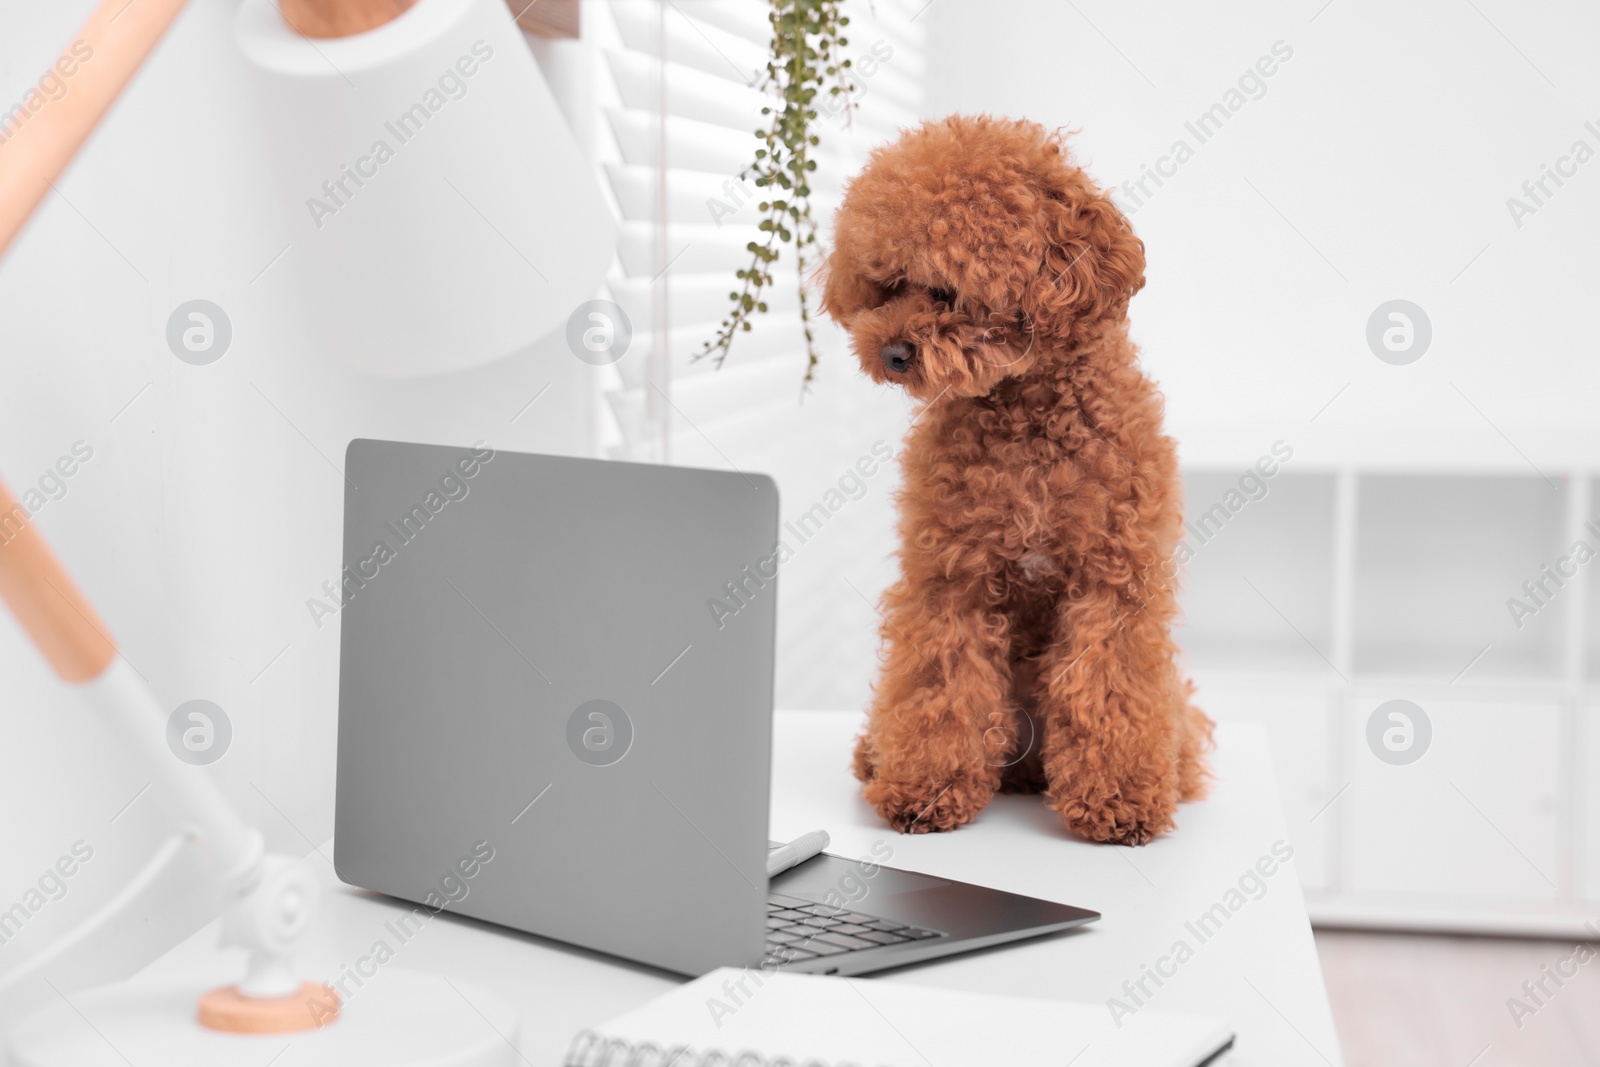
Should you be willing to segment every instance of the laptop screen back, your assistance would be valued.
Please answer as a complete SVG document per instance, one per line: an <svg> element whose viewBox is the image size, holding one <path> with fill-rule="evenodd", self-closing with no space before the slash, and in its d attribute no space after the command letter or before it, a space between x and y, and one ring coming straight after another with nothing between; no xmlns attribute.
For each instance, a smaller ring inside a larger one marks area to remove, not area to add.
<svg viewBox="0 0 1600 1067"><path fill-rule="evenodd" d="M689 974L760 961L764 926L776 592L777 490L765 476L359 439L349 445L344 525L335 866L348 883L415 902Z"/></svg>

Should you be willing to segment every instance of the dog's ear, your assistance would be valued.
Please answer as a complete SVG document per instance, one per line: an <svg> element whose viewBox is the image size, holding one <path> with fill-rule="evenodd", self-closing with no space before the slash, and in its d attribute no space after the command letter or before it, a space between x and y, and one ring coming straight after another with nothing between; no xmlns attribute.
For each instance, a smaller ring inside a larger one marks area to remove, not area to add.
<svg viewBox="0 0 1600 1067"><path fill-rule="evenodd" d="M813 280L821 289L821 309L834 321L847 326L852 315L862 310L875 306L879 295L878 288L850 266L843 251L836 247L816 269Z"/></svg>
<svg viewBox="0 0 1600 1067"><path fill-rule="evenodd" d="M1071 342L1084 325L1122 318L1130 298L1144 285L1144 246L1119 208L1077 168L1065 165L1042 205L1043 227L1047 245L1036 276L1028 282L1022 308L1037 331L1062 343Z"/></svg>
<svg viewBox="0 0 1600 1067"><path fill-rule="evenodd" d="M812 278L822 287L822 312L840 325L847 326L856 313L879 306L882 294L876 285L851 268L837 249L818 268Z"/></svg>

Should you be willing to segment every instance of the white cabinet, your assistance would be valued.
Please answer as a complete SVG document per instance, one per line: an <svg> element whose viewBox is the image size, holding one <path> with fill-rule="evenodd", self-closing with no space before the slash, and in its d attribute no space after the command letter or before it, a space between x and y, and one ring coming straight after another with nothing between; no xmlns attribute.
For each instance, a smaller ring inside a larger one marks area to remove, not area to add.
<svg viewBox="0 0 1600 1067"><path fill-rule="evenodd" d="M1341 846L1347 875L1341 888L1354 893L1415 893L1512 900L1555 900L1560 893L1560 711L1554 702L1536 703L1509 693L1504 699L1464 699L1434 690L1385 689L1350 695L1339 730L1349 785L1341 799ZM1429 727L1420 729L1410 707L1421 708ZM1382 734L1390 734L1401 746L1397 752L1385 746ZM1381 732L1368 729L1376 712Z"/></svg>
<svg viewBox="0 0 1600 1067"><path fill-rule="evenodd" d="M1374 465L1319 470L1299 459L1238 500L1249 464L1185 469L1190 540L1199 542L1180 579L1184 624L1177 633L1202 706L1216 718L1257 720L1268 729L1313 920L1332 924L1560 936L1593 936L1583 925L1600 914L1600 623L1591 619L1600 608L1600 486L1583 468L1545 465L1541 471L1438 458L1411 470L1368 456ZM1372 713L1394 699L1419 706L1431 729L1423 757L1403 759L1405 722L1384 717L1369 735ZM1224 520L1212 505L1227 498L1236 503ZM1216 520L1199 531L1195 520L1209 510Z"/></svg>
<svg viewBox="0 0 1600 1067"><path fill-rule="evenodd" d="M1324 741L1336 709L1336 695L1325 682L1289 677L1258 677L1239 671L1196 672L1197 704L1219 721L1238 720L1258 722L1265 725L1283 798L1288 832L1295 851L1295 863L1303 885L1309 890L1328 887L1332 819L1327 818L1329 806L1339 787L1328 747Z"/></svg>
<svg viewBox="0 0 1600 1067"><path fill-rule="evenodd" d="M1580 705L1575 720L1576 743L1568 761L1574 768L1574 859L1577 896L1590 901L1600 901L1600 692L1588 696ZM1600 919L1600 905L1596 905L1592 919Z"/></svg>

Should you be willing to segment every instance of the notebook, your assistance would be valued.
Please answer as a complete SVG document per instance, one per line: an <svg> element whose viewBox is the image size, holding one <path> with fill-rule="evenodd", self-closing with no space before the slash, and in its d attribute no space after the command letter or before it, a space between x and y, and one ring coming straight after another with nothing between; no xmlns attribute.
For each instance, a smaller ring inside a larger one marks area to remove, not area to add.
<svg viewBox="0 0 1600 1067"><path fill-rule="evenodd" d="M1105 1005L976 994L880 980L722 969L682 986L643 1007L575 1037L565 1060L566 1067L703 1067L834 1064L861 1067L963 1067L983 1063L1071 1065L1075 1067L1200 1067L1233 1043L1232 1027L1216 1019L1147 1010L1115 1020Z"/></svg>

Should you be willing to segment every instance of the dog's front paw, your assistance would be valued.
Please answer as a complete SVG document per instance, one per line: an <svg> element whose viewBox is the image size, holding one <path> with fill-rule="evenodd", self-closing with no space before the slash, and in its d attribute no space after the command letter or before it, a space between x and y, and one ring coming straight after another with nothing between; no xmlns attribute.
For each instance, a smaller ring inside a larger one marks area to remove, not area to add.
<svg viewBox="0 0 1600 1067"><path fill-rule="evenodd" d="M1106 793L1093 793L1089 795L1053 796L1051 803L1068 829L1092 841L1136 846L1144 844L1174 827L1175 804L1165 789L1143 792L1125 787Z"/></svg>
<svg viewBox="0 0 1600 1067"><path fill-rule="evenodd" d="M962 778L942 783L896 781L874 776L863 789L864 797L894 829L902 833L922 833L954 830L974 819L993 795L994 789Z"/></svg>

